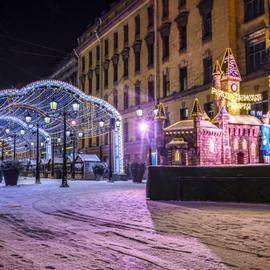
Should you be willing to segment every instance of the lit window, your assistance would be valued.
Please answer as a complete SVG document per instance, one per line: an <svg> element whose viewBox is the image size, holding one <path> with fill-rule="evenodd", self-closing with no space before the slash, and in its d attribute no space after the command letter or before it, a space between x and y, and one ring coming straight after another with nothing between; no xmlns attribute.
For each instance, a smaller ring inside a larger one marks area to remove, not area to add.
<svg viewBox="0 0 270 270"><path fill-rule="evenodd" d="M179 150L176 150L175 153L175 161L180 161L180 157L181 158Z"/></svg>

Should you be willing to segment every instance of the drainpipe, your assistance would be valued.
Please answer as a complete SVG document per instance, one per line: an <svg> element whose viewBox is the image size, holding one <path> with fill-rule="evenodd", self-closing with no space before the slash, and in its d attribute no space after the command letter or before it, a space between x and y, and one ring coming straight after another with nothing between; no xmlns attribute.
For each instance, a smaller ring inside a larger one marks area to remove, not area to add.
<svg viewBox="0 0 270 270"><path fill-rule="evenodd" d="M159 76L159 61L158 34L158 0L154 0L154 82L155 96L154 101L155 99L155 105L157 105L160 94L159 87Z"/></svg>

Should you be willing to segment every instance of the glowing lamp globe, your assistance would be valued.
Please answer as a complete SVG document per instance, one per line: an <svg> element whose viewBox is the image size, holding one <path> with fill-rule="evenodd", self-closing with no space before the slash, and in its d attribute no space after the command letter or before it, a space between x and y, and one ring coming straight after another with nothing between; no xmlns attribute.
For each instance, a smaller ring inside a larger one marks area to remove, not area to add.
<svg viewBox="0 0 270 270"><path fill-rule="evenodd" d="M68 138L71 134L71 132L70 131L66 131L66 135Z"/></svg>
<svg viewBox="0 0 270 270"><path fill-rule="evenodd" d="M72 126L75 126L76 125L76 121L74 120L72 120L71 123Z"/></svg>
<svg viewBox="0 0 270 270"><path fill-rule="evenodd" d="M4 131L8 134L10 133L10 129L8 128Z"/></svg>
<svg viewBox="0 0 270 270"><path fill-rule="evenodd" d="M44 120L45 124L49 124L51 119L50 118L48 115L44 117Z"/></svg>
<svg viewBox="0 0 270 270"><path fill-rule="evenodd" d="M30 114L28 113L25 118L26 122L29 123L31 122L32 118Z"/></svg>
<svg viewBox="0 0 270 270"><path fill-rule="evenodd" d="M78 135L81 139L83 136L83 132L79 132Z"/></svg>
<svg viewBox="0 0 270 270"><path fill-rule="evenodd" d="M115 123L116 127L119 128L120 126L120 120L117 119Z"/></svg>
<svg viewBox="0 0 270 270"><path fill-rule="evenodd" d="M147 123L143 122L141 123L140 123L139 127L142 132L144 132L148 130L148 126Z"/></svg>
<svg viewBox="0 0 270 270"><path fill-rule="evenodd" d="M13 139L10 137L8 137L8 141L11 141Z"/></svg>
<svg viewBox="0 0 270 270"><path fill-rule="evenodd" d="M34 142L29 143L32 145L30 146L34 146Z"/></svg>
<svg viewBox="0 0 270 270"><path fill-rule="evenodd" d="M40 144L42 148L44 145L44 143L42 142Z"/></svg>
<svg viewBox="0 0 270 270"><path fill-rule="evenodd" d="M58 106L58 103L56 101L52 101L51 103L50 101L50 108L52 111L56 111Z"/></svg>
<svg viewBox="0 0 270 270"><path fill-rule="evenodd" d="M103 128L105 123L104 122L102 119L99 121L99 127L102 128Z"/></svg>
<svg viewBox="0 0 270 270"><path fill-rule="evenodd" d="M21 129L23 130L20 130L20 135L25 135L25 130Z"/></svg>
<svg viewBox="0 0 270 270"><path fill-rule="evenodd" d="M50 137L46 137L46 141L49 142L50 141Z"/></svg>
<svg viewBox="0 0 270 270"><path fill-rule="evenodd" d="M80 104L76 102L72 104L73 110L74 111L79 111Z"/></svg>
<svg viewBox="0 0 270 270"><path fill-rule="evenodd" d="M61 143L61 138L57 138L57 142L60 143Z"/></svg>

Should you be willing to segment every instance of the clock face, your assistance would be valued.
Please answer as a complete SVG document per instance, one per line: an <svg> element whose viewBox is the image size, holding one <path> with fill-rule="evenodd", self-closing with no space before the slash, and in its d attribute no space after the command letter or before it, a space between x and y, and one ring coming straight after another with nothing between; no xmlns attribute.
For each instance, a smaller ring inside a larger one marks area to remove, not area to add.
<svg viewBox="0 0 270 270"><path fill-rule="evenodd" d="M237 84L232 84L231 86L231 90L235 92L235 90L236 92L238 88Z"/></svg>

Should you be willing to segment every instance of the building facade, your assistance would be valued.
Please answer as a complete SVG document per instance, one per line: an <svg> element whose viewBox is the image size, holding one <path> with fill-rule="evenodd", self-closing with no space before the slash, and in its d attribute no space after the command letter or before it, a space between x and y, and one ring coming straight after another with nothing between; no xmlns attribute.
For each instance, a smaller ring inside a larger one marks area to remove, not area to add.
<svg viewBox="0 0 270 270"><path fill-rule="evenodd" d="M199 99L203 108L211 119L216 115L217 109L211 92L214 61L221 58L226 47L232 49L242 77L241 92L245 94L261 93L263 98L260 102L253 104L249 113L259 117L268 111L269 89L267 76L270 70L268 63L269 31L269 1L263 0L156 0L121 0L87 29L79 39L79 44L76 50L79 56L79 87L87 94L97 96L108 101L120 111L123 117L124 149L126 166L130 162L136 160L146 160L149 141L141 135L137 127L138 121L135 112L139 105L147 112L153 110L158 101L164 104L168 119L166 125L190 118L190 114L195 96ZM108 155L108 136L104 135L100 138L88 138L83 140L81 145L85 152L91 152L99 154L104 161Z"/></svg>
<svg viewBox="0 0 270 270"><path fill-rule="evenodd" d="M72 85L77 86L78 86L78 61L76 56L72 53L67 55L64 59L55 66L50 76L49 75L49 79L64 81Z"/></svg>

